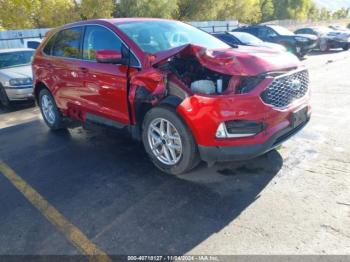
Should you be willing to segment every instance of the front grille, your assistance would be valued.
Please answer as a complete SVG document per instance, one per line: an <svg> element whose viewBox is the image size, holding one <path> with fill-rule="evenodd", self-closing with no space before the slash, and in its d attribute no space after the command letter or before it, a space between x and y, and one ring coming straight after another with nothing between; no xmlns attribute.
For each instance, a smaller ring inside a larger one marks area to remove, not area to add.
<svg viewBox="0 0 350 262"><path fill-rule="evenodd" d="M309 82L309 75L307 70L304 70L284 75L277 77L273 81L268 87L261 95L262 100L267 104L271 105L275 107L281 108L285 107L289 105L294 101L303 97L307 94L308 90Z"/></svg>

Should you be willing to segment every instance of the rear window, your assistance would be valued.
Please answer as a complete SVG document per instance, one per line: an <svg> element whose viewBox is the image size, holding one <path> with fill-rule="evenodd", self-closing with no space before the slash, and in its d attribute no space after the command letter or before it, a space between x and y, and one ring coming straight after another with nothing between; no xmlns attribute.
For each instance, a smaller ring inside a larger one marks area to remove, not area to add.
<svg viewBox="0 0 350 262"><path fill-rule="evenodd" d="M34 52L35 51L16 51L14 52L9 52L1 53L0 56L0 69L1 69L20 66L29 65L31 64L31 60L33 56Z"/></svg>

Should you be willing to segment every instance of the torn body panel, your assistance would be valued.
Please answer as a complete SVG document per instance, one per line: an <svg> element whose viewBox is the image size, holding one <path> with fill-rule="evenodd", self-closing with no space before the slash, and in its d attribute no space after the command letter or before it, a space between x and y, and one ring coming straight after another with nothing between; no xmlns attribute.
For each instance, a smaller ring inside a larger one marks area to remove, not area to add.
<svg viewBox="0 0 350 262"><path fill-rule="evenodd" d="M290 110L299 110L300 103L293 105L287 110L272 110L270 105L263 104L259 95L272 83L274 77L267 72L283 72L290 71L298 67L300 61L292 55L270 52L256 52L250 53L234 50L208 50L194 45L185 45L157 55L152 58L153 62L151 70L135 75L131 80L133 90L130 99L135 106L136 119L144 113L139 105L148 103L150 108L156 105L169 96L178 97L180 102L175 107L178 113L184 120L190 128L199 146L232 146L246 144L254 144L267 139L279 130L287 127L290 123L289 118ZM249 120L264 124L264 131L252 137L227 139L219 139L214 136L219 124L233 119L238 120ZM207 89L214 88L212 92L198 92L194 84L198 83L202 86L212 81L212 87L208 84ZM303 105L308 102L306 97ZM218 87L221 82L221 91Z"/></svg>
<svg viewBox="0 0 350 262"><path fill-rule="evenodd" d="M130 83L129 100L131 105L131 116L132 118L130 122L134 125L140 120L140 116L139 116L141 108L145 106L151 107L158 103L165 96L166 88L166 74L154 68L151 68L146 70L134 72L134 73L130 75Z"/></svg>
<svg viewBox="0 0 350 262"><path fill-rule="evenodd" d="M139 109L143 107L152 107L159 103L167 96L173 96L177 97L182 101L188 97L195 94L202 95L230 95L235 93L235 91L243 81L244 77L254 77L269 72L283 70L287 71L298 67L300 61L295 57L287 53L275 52L264 52L258 48L253 48L250 51L237 49L211 50L195 45L188 44L152 55L148 55L148 59L150 66L147 70L135 72L130 76L130 87L129 100L132 106L131 108L133 118L131 123L135 124L142 118L143 110ZM258 78L257 81L253 81L255 88L263 79Z"/></svg>

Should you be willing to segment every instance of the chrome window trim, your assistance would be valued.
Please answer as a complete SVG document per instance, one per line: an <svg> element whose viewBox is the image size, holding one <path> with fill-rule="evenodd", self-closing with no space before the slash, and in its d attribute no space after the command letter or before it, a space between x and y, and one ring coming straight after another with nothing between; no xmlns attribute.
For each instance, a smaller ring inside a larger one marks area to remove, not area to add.
<svg viewBox="0 0 350 262"><path fill-rule="evenodd" d="M140 60L136 54L133 51L119 36L119 35L109 28L107 26L99 24L92 23L88 23L88 24L75 25L64 28L62 28L56 32L48 39L46 44L49 42L52 37L56 36L56 35L64 30L65 30L78 27L82 27L83 31L83 35L81 46L83 46L84 37L85 33L84 35L85 28L83 27L90 26L99 26L104 28L112 32L121 42L123 44L127 47L137 60L138 64L137 66L131 66L134 68L142 68ZM58 56L54 56L51 54L49 55L43 52L43 48L44 49L46 45L41 49L41 51L42 55L46 57L53 57L63 59L71 60L76 61L76 60L81 61L99 63L96 61L86 59L78 58L73 58ZM52 53L52 48L51 51Z"/></svg>

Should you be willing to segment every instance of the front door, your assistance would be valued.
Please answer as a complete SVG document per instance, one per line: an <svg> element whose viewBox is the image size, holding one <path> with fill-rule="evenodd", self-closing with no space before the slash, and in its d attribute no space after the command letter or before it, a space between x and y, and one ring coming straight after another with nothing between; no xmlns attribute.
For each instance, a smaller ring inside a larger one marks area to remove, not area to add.
<svg viewBox="0 0 350 262"><path fill-rule="evenodd" d="M101 121L115 121L125 125L130 123L128 111L127 94L127 66L122 65L99 63L96 60L96 51L101 50L113 50L121 52L122 43L118 36L112 31L105 27L97 25L85 26L83 45L82 59L79 66L79 76L82 81L81 87L78 91L80 98L79 100L83 102L83 106L89 118Z"/></svg>

